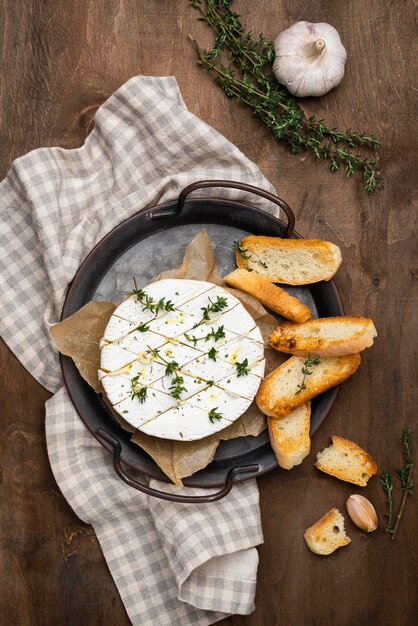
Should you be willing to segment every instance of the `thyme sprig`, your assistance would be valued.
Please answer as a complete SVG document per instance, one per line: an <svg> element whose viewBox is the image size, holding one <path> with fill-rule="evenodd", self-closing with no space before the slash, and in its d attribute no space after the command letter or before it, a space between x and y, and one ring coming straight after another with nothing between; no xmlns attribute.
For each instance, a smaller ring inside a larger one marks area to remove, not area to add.
<svg viewBox="0 0 418 626"><path fill-rule="evenodd" d="M234 250L239 252L240 256L247 261L250 257L251 259L251 254L248 254L248 249L242 247L242 241L236 240L233 244L233 248Z"/></svg>
<svg viewBox="0 0 418 626"><path fill-rule="evenodd" d="M248 360L246 357L241 363L239 362L235 362L237 377L240 377L246 375L250 372L250 368L248 366Z"/></svg>
<svg viewBox="0 0 418 626"><path fill-rule="evenodd" d="M305 360L301 369L303 376L302 383L297 385L298 390L294 393L297 395L303 390L307 389L305 382L307 376L313 375L313 371L308 368L319 365L322 362L319 356L311 358L310 352L306 360Z"/></svg>
<svg viewBox="0 0 418 626"><path fill-rule="evenodd" d="M216 33L215 43L210 51L203 49L192 39L197 51L198 63L212 74L216 82L228 96L251 108L254 114L270 128L276 138L285 142L293 155L305 151L309 152L317 159L328 160L332 173L343 167L347 177L353 176L357 170L362 173L364 190L367 194L372 193L378 185L377 165L375 160L353 152L353 148L367 148L376 150L381 144L374 133L365 134L351 129L343 132L335 128L328 128L322 119L317 120L314 116L308 117L297 101L285 88L277 82L271 70L271 64L274 59L273 43L267 41L262 34L258 38L251 32L246 33L237 13L232 10L232 0L191 0L191 4L200 14L198 19L209 25ZM225 65L221 60L226 56L229 62Z"/></svg>
<svg viewBox="0 0 418 626"><path fill-rule="evenodd" d="M211 409L208 414L209 418L209 419L212 423L216 420L221 420L223 417L223 415L217 411L218 407Z"/></svg>
<svg viewBox="0 0 418 626"><path fill-rule="evenodd" d="M147 386L142 386L138 384L139 379L139 375L132 378L131 383L131 400L137 398L142 405L145 402L147 397Z"/></svg>
<svg viewBox="0 0 418 626"><path fill-rule="evenodd" d="M380 478L383 490L388 494L388 510L385 514L388 519L388 524L386 528L386 532L390 533L393 541L395 539L404 510L408 496L412 496L414 486L413 475L413 470L414 466L410 446L410 439L413 432L412 428L406 427L402 432L400 439L402 445L404 457L404 464L401 468L396 468L396 473L401 485L399 489L403 494L401 502L394 526L392 525L393 509L393 498L392 494L394 488L392 474L388 471L383 472Z"/></svg>
<svg viewBox="0 0 418 626"><path fill-rule="evenodd" d="M386 501L388 506L388 510L384 515L388 518L387 523L386 529L385 529L387 533L393 533L392 519L393 513L393 499L392 495L393 491L393 481L391 473L388 471L384 471L381 475L380 479L382 487L384 491L388 497Z"/></svg>
<svg viewBox="0 0 418 626"><path fill-rule="evenodd" d="M157 302L142 289L138 289L135 277L133 278L134 288L131 293L132 295L136 296L137 301L143 306L143 311L148 310L157 316L159 312L163 310L167 312L170 311L174 311L174 303L170 300L166 300L164 296ZM139 326L137 330L140 330Z"/></svg>
<svg viewBox="0 0 418 626"><path fill-rule="evenodd" d="M210 349L208 353L208 358L215 361L216 363L217 357L217 351L214 347Z"/></svg>
<svg viewBox="0 0 418 626"><path fill-rule="evenodd" d="M175 377L172 379L170 389L170 395L174 397L176 399L180 399L180 396L182 392L187 392L187 389L183 386L184 382L184 378L177 373Z"/></svg>
<svg viewBox="0 0 418 626"><path fill-rule="evenodd" d="M152 349L148 346L149 350L153 353L153 356L160 358L166 366L165 375L169 376L175 374L171 382L170 391L170 395L176 399L180 399L181 392L187 392L187 388L183 386L184 384L184 378L178 374L179 364L175 360L169 361L162 356L159 349Z"/></svg>
<svg viewBox="0 0 418 626"><path fill-rule="evenodd" d="M189 341L193 343L194 347L198 343L196 342L204 340L206 342L213 338L215 342L226 337L223 325L214 330L211 326L211 331L205 336L198 338L193 335L189 335L188 333L184 333L185 338Z"/></svg>
<svg viewBox="0 0 418 626"><path fill-rule="evenodd" d="M193 326L193 329L197 327L206 322L210 321L211 317L210 316L211 313L219 313L228 306L228 302L226 297L222 296L218 296L215 302L212 302L211 298L208 298L210 304L205 307L201 307L202 312L203 310L203 315L201 320Z"/></svg>

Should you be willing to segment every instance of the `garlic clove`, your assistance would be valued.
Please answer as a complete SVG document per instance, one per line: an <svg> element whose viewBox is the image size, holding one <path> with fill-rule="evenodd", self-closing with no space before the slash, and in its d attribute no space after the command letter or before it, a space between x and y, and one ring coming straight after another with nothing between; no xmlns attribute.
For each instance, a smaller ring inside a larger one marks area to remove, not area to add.
<svg viewBox="0 0 418 626"><path fill-rule="evenodd" d="M371 532L377 529L378 523L377 514L375 509L369 500L360 494L353 494L347 499L346 504L347 511L353 523L366 532Z"/></svg>

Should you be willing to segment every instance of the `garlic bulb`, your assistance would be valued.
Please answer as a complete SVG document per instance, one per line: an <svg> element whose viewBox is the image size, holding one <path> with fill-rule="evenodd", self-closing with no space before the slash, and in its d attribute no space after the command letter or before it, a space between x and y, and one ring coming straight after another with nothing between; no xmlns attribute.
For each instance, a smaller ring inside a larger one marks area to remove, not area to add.
<svg viewBox="0 0 418 626"><path fill-rule="evenodd" d="M378 524L376 511L370 501L360 494L353 494L347 499L346 504L347 511L352 521L361 529L367 532L372 532L377 528Z"/></svg>
<svg viewBox="0 0 418 626"><path fill-rule="evenodd" d="M275 59L273 69L276 79L287 88L290 93L298 97L313 96L320 96L325 94L340 83L344 75L344 70L347 54L336 28L326 23L311 23L303 21L296 23L278 35L274 42Z"/></svg>

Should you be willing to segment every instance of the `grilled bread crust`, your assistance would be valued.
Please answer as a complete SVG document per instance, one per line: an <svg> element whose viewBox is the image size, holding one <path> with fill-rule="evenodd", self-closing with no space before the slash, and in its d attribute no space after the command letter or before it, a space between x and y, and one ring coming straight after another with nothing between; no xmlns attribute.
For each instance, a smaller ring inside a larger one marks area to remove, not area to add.
<svg viewBox="0 0 418 626"><path fill-rule="evenodd" d="M314 524L305 531L304 536L306 542L311 551L320 555L329 555L337 549L350 543L351 539L345 534L344 523L344 518L337 508L334 508L329 511Z"/></svg>
<svg viewBox="0 0 418 626"><path fill-rule="evenodd" d="M310 401L293 411L283 418L279 419L268 418L268 426L271 445L276 456L279 466L285 469L292 469L295 465L299 465L309 453L311 444L309 433L310 429L310 420L311 410Z"/></svg>
<svg viewBox="0 0 418 626"><path fill-rule="evenodd" d="M340 356L360 352L372 345L377 333L373 322L370 318L358 317L331 317L310 320L300 324L294 324L287 322L280 324L270 337L270 346L280 351L298 356L306 356L310 353L321 356Z"/></svg>
<svg viewBox="0 0 418 626"><path fill-rule="evenodd" d="M331 280L341 264L341 253L339 247L330 242L314 239L283 239L275 237L257 236L248 236L242 240L241 247L245 252L237 251L236 260L239 268L248 268L264 276L272 282L293 285L304 285L324 280Z"/></svg>
<svg viewBox="0 0 418 626"><path fill-rule="evenodd" d="M269 279L254 271L250 272L244 269L237 269L224 277L224 281L230 286L241 290L255 297L260 303L284 317L294 322L300 323L304 322L310 318L312 314L309 308L299 300L271 282Z"/></svg>
<svg viewBox="0 0 418 626"><path fill-rule="evenodd" d="M261 383L256 398L257 404L261 411L268 416L278 418L283 417L312 398L332 387L338 385L354 373L360 365L361 359L359 353L337 357L322 357L319 364L311 366L310 371L312 372L305 380L306 388L299 390L303 379L304 357L293 356L265 377Z"/></svg>
<svg viewBox="0 0 418 626"><path fill-rule="evenodd" d="M362 487L366 486L368 481L378 470L377 464L370 454L355 443L347 439L342 438L338 436L332 436L332 445L318 453L315 465L319 470L346 482L349 482Z"/></svg>

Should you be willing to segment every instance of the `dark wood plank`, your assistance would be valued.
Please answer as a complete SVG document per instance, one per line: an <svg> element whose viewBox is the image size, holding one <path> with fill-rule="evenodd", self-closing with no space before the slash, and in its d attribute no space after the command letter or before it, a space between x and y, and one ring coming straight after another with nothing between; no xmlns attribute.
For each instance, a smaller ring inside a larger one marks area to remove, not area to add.
<svg viewBox="0 0 418 626"><path fill-rule="evenodd" d="M65 3L5 0L0 7L2 42L0 77L0 175L4 177L13 159L39 146L58 145L70 148L81 145L94 107L134 74L176 75L188 108L223 133L257 163L296 212L298 230L306 236L326 237L341 246L344 261L336 279L347 313L369 315L375 320L380 336L373 349L365 354L358 374L343 386L331 414L313 440L311 456L293 472L278 470L259 479L265 543L261 548L255 613L247 617L234 616L221 623L237 626L364 624L406 626L415 622L418 609L416 586L418 559L414 544L418 520L415 498L409 503L395 544L380 530L368 536L347 523L352 545L324 560L310 553L302 540L303 530L333 505L343 510L346 497L356 489L320 474L311 465L317 451L328 443L330 433L347 436L373 452L381 469L402 462L397 439L403 426L416 422L416 360L412 344L416 303L411 294L418 271L414 262L414 204L416 151L412 140L414 105L410 82L414 20L413 3L376 0L347 2L291 0L277 2L236 0L245 25L270 37L299 19L330 22L338 29L349 52L346 75L339 89L318 100L306 99L304 107L335 125L375 131L385 140L381 155L384 188L369 199L362 194L360 185L331 174L321 165L289 155L245 109L229 101L195 63L194 52L187 37L190 32L207 45L212 36L184 0L107 2L69 0ZM34 624L125 625L129 622L92 530L77 519L61 495L49 469L44 434L44 403L49 395L32 380L3 344L1 351L1 419L0 548L0 624L30 625ZM364 491L382 515L384 500L376 477Z"/></svg>

